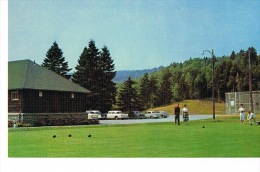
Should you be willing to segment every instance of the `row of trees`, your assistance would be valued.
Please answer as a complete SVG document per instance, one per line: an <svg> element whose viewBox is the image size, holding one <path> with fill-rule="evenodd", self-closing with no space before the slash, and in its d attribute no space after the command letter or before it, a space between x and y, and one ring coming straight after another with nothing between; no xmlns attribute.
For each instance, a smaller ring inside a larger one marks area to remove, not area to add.
<svg viewBox="0 0 260 172"><path fill-rule="evenodd" d="M118 105L121 109L127 110L137 108L144 109L156 106L166 105L174 101L178 101L188 99L206 99L212 97L212 59L205 57L203 58L197 58L191 59L191 58L183 63L173 63L167 67L150 75L146 74L142 77L133 81L130 78L121 85L119 85L118 92L119 95L117 99ZM249 91L249 52L250 54L250 58L252 75L252 82L253 90L260 90L260 56L258 56L255 48L251 47L246 51L241 50L239 53L232 52L230 56L214 57L215 67L214 66L215 75L214 79L215 79L214 92L217 97L218 101L225 100L225 92L234 92ZM126 93L128 93L126 98L122 97Z"/></svg>
<svg viewBox="0 0 260 172"><path fill-rule="evenodd" d="M100 50L95 46L95 42L91 39L87 47L84 48L82 53L79 58L77 66L75 67L76 71L73 73L72 80L74 82L91 91L93 93L89 98L89 104L85 105L90 109L97 109L102 112L106 112L111 109L113 104L115 104L116 90L116 85L113 81L116 74L114 70L114 64L112 59L110 55L109 49L105 46ZM63 52L55 41L48 51L42 65L43 66L55 72L60 75L65 77L67 73L71 70L68 66L68 62L65 61L65 57L63 57Z"/></svg>
<svg viewBox="0 0 260 172"><path fill-rule="evenodd" d="M106 112L112 108L117 108L123 111L140 110L168 104L174 101L178 101L188 99L206 99L212 97L212 60L214 60L215 82L214 89L219 101L224 100L225 96L225 92L240 92L249 90L249 52L250 54L250 59L252 75L252 82L253 90L260 90L260 57L257 53L255 47L249 47L247 51L242 50L238 53L232 52L230 56L207 58L208 57L190 59L182 63L172 63L167 67L148 75L146 72L143 77L133 80L130 77L122 83L116 85L113 81L116 74L113 61L110 55L109 49L105 46L100 50L95 46L95 41L90 40L88 47L84 48L82 53L79 57L78 64L75 69L72 81L89 90L93 93L87 106L91 109L97 109L102 112ZM55 41L47 53L42 65L63 76L71 70L68 66L62 51Z"/></svg>

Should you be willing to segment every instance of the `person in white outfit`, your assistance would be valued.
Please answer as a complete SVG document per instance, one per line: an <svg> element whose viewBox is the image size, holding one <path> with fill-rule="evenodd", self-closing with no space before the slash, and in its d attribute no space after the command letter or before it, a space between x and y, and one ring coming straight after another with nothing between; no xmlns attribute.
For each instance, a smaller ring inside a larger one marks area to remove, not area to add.
<svg viewBox="0 0 260 172"><path fill-rule="evenodd" d="M253 112L249 111L248 112L247 120L249 120L252 126L252 122L256 123L256 116Z"/></svg>
<svg viewBox="0 0 260 172"><path fill-rule="evenodd" d="M244 121L244 119L245 107L244 109L243 104L241 104L239 109L238 110L240 114L240 121L242 125Z"/></svg>
<svg viewBox="0 0 260 172"><path fill-rule="evenodd" d="M187 106L188 105L184 105L183 110L182 108L183 115L183 119L185 124L187 125L187 123L189 120L189 116Z"/></svg>

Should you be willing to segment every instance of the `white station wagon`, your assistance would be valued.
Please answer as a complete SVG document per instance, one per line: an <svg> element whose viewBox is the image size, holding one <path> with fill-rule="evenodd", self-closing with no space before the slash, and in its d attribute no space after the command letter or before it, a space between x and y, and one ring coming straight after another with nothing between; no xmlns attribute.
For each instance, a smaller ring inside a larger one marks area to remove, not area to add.
<svg viewBox="0 0 260 172"><path fill-rule="evenodd" d="M147 118L161 118L162 116L162 114L158 111L147 111L144 113L146 119Z"/></svg>
<svg viewBox="0 0 260 172"><path fill-rule="evenodd" d="M101 115L100 111L96 110L87 110L86 112L88 115L88 119L98 119L102 118Z"/></svg>
<svg viewBox="0 0 260 172"><path fill-rule="evenodd" d="M117 119L115 120L120 119L125 119L129 118L128 114L125 114L120 111L108 111L107 115L107 119Z"/></svg>

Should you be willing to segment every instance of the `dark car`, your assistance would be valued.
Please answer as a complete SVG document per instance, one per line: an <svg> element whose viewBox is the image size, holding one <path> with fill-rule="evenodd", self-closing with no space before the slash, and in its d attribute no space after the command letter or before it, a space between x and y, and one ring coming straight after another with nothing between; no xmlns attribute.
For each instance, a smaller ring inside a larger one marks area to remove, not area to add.
<svg viewBox="0 0 260 172"><path fill-rule="evenodd" d="M145 118L144 114L143 114L139 111L130 111L128 114L129 118L132 119L144 119Z"/></svg>

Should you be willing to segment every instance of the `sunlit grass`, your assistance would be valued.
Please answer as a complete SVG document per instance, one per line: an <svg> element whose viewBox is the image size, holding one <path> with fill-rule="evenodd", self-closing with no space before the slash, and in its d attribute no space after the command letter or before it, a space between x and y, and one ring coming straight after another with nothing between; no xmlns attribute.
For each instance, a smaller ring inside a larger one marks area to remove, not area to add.
<svg viewBox="0 0 260 172"><path fill-rule="evenodd" d="M192 114L197 114L201 115L205 114L207 115L212 114L212 101L204 100L187 100L178 102L179 103L181 108L186 104L191 115ZM224 102L218 103L220 102L215 102L215 113L221 115L222 115L226 113L226 109L225 104ZM153 110L162 110L167 112L171 114L175 113L174 112L174 107L175 107L177 103L173 103L173 104L168 105L152 109Z"/></svg>
<svg viewBox="0 0 260 172"><path fill-rule="evenodd" d="M9 142L8 150L9 157L260 157L260 126L255 124L251 126L248 122L243 125L239 124L239 117L234 115L229 117L223 116L217 118L214 123L212 119L206 120L194 121L190 121L188 126L184 125L182 122L180 126L170 123L156 123L144 124L88 126L58 127L22 128L15 128L9 129ZM72 133L72 137L67 136ZM51 137L55 134L56 138Z"/></svg>

